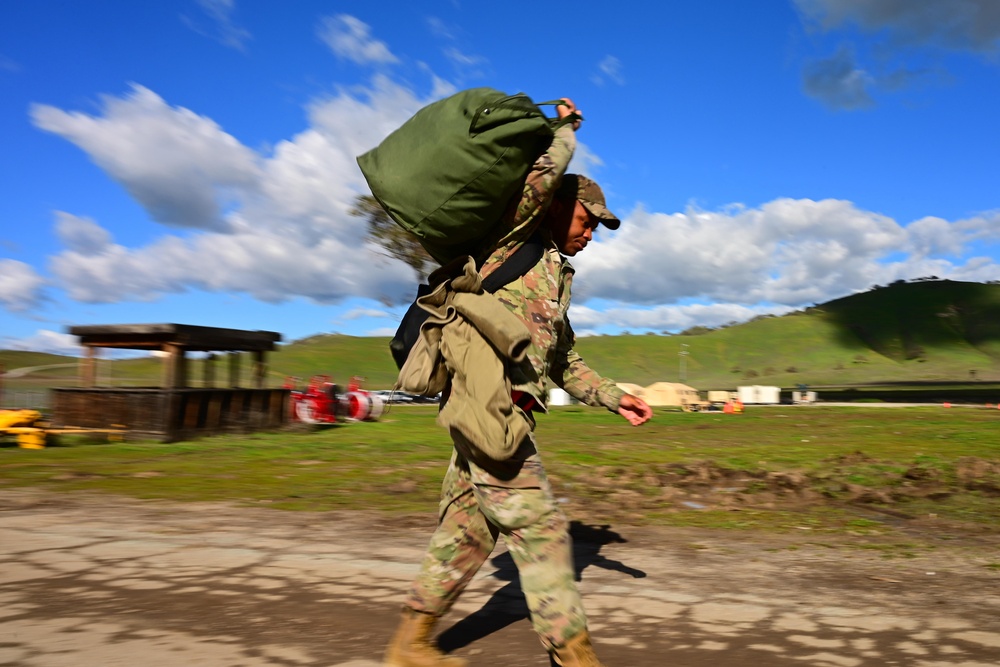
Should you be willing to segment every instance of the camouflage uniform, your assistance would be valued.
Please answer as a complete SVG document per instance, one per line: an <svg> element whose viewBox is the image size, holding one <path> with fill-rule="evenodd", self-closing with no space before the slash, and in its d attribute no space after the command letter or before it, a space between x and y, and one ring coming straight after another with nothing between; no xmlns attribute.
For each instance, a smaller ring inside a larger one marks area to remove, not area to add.
<svg viewBox="0 0 1000 667"><path fill-rule="evenodd" d="M586 619L575 581L567 519L555 502L531 433L511 459L501 462L469 458L456 447L443 484L438 525L406 604L413 609L438 616L447 612L489 556L501 532L517 568L534 627L546 648L561 646L586 628ZM538 263L523 277L496 291L496 297L524 322L532 337L525 361L509 369L514 389L533 396L544 412L546 377L588 405L602 405L615 412L624 392L588 368L573 348L574 336L567 317L573 269L546 235L547 247ZM502 230L488 247L496 248L483 260L481 274L486 277L534 233L548 234L539 226L575 148L575 136L570 128L559 129L550 149L535 164L516 207L509 210ZM534 427L534 417L530 411L524 415Z"/></svg>

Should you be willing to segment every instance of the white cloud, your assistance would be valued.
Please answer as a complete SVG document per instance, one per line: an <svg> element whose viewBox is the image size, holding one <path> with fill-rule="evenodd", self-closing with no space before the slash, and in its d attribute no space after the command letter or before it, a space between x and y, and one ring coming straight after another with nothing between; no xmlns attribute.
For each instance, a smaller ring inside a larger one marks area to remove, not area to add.
<svg viewBox="0 0 1000 667"><path fill-rule="evenodd" d="M909 43L938 45L954 49L996 54L1000 45L1000 4L994 0L793 0L808 18L819 21L824 28L835 28L847 23L854 23L871 32L886 30L892 33L897 41Z"/></svg>
<svg viewBox="0 0 1000 667"><path fill-rule="evenodd" d="M619 58L609 54L598 63L598 73L591 77L595 84L603 85L607 80L620 86L625 85L625 80L622 72L623 66Z"/></svg>
<svg viewBox="0 0 1000 667"><path fill-rule="evenodd" d="M946 220L935 217L926 217L910 224L907 228L910 239L910 250L915 258L919 258L941 254L956 255L961 253L963 244L963 237L955 233L954 226Z"/></svg>
<svg viewBox="0 0 1000 667"><path fill-rule="evenodd" d="M986 212L967 219L961 220L954 224L955 233L972 240L1000 240L1000 210Z"/></svg>
<svg viewBox="0 0 1000 667"><path fill-rule="evenodd" d="M21 65L17 62L1 54L0 55L0 71L13 73L17 73L21 71Z"/></svg>
<svg viewBox="0 0 1000 667"><path fill-rule="evenodd" d="M69 334L46 330L37 330L34 335L22 338L6 338L0 339L0 345L3 349L41 352L64 355L79 356L81 351L77 337Z"/></svg>
<svg viewBox="0 0 1000 667"><path fill-rule="evenodd" d="M163 99L145 87L133 85L131 92L120 98L103 96L103 116L97 117L78 112L67 112L48 105L32 105L31 117L37 127L63 137L86 151L93 161L123 186L159 222L173 226L221 230L227 228L222 208L243 197L247 191L255 188L261 176L257 156L211 120L185 109L169 107Z"/></svg>
<svg viewBox="0 0 1000 667"><path fill-rule="evenodd" d="M339 317L337 321L348 321L366 318L389 318L395 316L383 310L370 308L355 308L348 311Z"/></svg>
<svg viewBox="0 0 1000 667"><path fill-rule="evenodd" d="M39 306L43 298L42 290L47 282L30 265L16 260L8 259L0 259L0 305L12 312L24 312Z"/></svg>
<svg viewBox="0 0 1000 667"><path fill-rule="evenodd" d="M630 308L625 306L612 307L605 310L598 310L583 306L572 306L569 314L574 330L579 333L601 328L611 324L617 328L662 331L681 331L697 325L715 327L733 322L743 322L760 315L779 314L793 310L787 307L761 306L748 307L743 305L730 303L716 303L714 304L694 304L661 306L645 309Z"/></svg>
<svg viewBox="0 0 1000 667"><path fill-rule="evenodd" d="M757 308L762 305L796 307L827 300L893 280L933 274L943 277L958 277L969 273L990 278L1000 277L1000 265L985 266L960 259L961 250L984 233L985 218L948 224L928 219L906 227L885 216L856 208L851 202L778 199L753 210L741 207L715 212L692 210L671 215L635 210L611 238L601 238L606 231L599 232L595 243L573 261L579 270L573 291L581 298L600 298L645 305L671 304L688 298Z"/></svg>
<svg viewBox="0 0 1000 667"><path fill-rule="evenodd" d="M235 0L197 0L197 3L209 20L209 25L205 25L200 21L185 15L181 17L184 23L190 28L201 35L211 38L228 47L244 52L246 43L252 38L250 32L235 23L233 17L236 7Z"/></svg>
<svg viewBox="0 0 1000 667"><path fill-rule="evenodd" d="M819 100L829 107L835 109L856 110L873 106L874 102L869 93L869 89L874 83L873 77L857 66L854 55L850 49L842 47L837 53L829 58L817 60L807 64L803 69L803 88L807 94Z"/></svg>
<svg viewBox="0 0 1000 667"><path fill-rule="evenodd" d="M474 68L485 62L485 59L480 56L472 55L464 53L456 48L451 47L444 50L444 54L454 65L464 68Z"/></svg>
<svg viewBox="0 0 1000 667"><path fill-rule="evenodd" d="M576 173L586 175L596 179L593 172L604 164L600 157L593 152L588 146L578 140L577 146L566 173ZM604 190L606 197L609 193L604 183L602 184L602 190Z"/></svg>
<svg viewBox="0 0 1000 667"><path fill-rule="evenodd" d="M336 234L336 225L347 223L345 213L327 225L330 235L322 239L315 229L304 229L302 234L284 233L293 231L294 220L285 220L273 230L255 230L252 225L232 234L205 233L189 239L167 236L148 246L134 249L112 244L97 254L85 254L68 250L51 259L52 271L73 299L84 302L110 303L128 300L153 300L161 294L196 289L221 292L246 292L265 302L276 303L303 296L321 303L332 303L349 296L394 300L403 299L412 288L414 278L411 270L400 263L386 261L372 249L365 247L356 233L340 240ZM319 227L322 221L306 220L303 226Z"/></svg>
<svg viewBox="0 0 1000 667"><path fill-rule="evenodd" d="M993 61L1000 52L1000 3L995 0L794 0L807 27L817 26L820 30L840 33L838 38L851 40L851 46L842 46L835 55L813 61L803 69L804 91L832 108L854 110L873 106L872 92L894 93L929 84L951 81L941 57L944 50L982 54ZM868 66L859 66L854 53L855 42L870 62ZM852 28L856 27L868 34L860 38Z"/></svg>
<svg viewBox="0 0 1000 667"><path fill-rule="evenodd" d="M425 20L432 35L440 39L453 40L455 39L454 29L443 21L442 19L435 17L430 17Z"/></svg>
<svg viewBox="0 0 1000 667"><path fill-rule="evenodd" d="M318 33L321 39L339 57L362 65L371 64L391 64L399 61L391 52L386 44L372 37L369 25L351 15L343 14L322 19Z"/></svg>
<svg viewBox="0 0 1000 667"><path fill-rule="evenodd" d="M966 261L964 265L956 267L944 267L949 270L943 271L949 279L976 282L984 282L1000 280L1000 273L996 260L990 257L973 257ZM927 275L940 275L940 273Z"/></svg>
<svg viewBox="0 0 1000 667"><path fill-rule="evenodd" d="M442 52L448 61L452 64L457 77L462 80L481 78L484 76L484 68L489 64L489 60L484 57L478 55L466 53L454 47L443 48Z"/></svg>
<svg viewBox="0 0 1000 667"><path fill-rule="evenodd" d="M85 255L100 253L110 245L112 240L111 234L91 219L79 217L63 212L56 211L56 232L62 242L71 250Z"/></svg>
<svg viewBox="0 0 1000 667"><path fill-rule="evenodd" d="M315 101L308 109L311 126L298 135L276 145L270 158L256 154L206 120L185 111L174 111L152 92L143 90L141 103L130 97L107 100L108 115L86 121L97 128L106 145L97 148L95 135L84 142L124 183L141 183L143 190L170 194L166 199L180 198L188 187L212 195L212 182L188 183L177 177L206 169L222 176L235 172L249 175L232 210L215 223L183 238L169 234L144 247L130 248L114 243L109 232L94 221L64 213L57 214L57 231L67 249L50 260L52 273L75 300L97 303L154 299L160 295L192 289L245 292L270 303L303 296L326 304L351 295L389 301L405 300L412 293L414 278L411 268L386 259L366 244L364 223L348 213L356 195L367 190L355 157L372 147L428 101L378 76L369 89L342 93ZM160 115L210 131L188 132L186 157L177 154L170 169L151 172L145 161L132 161L131 155L154 149L148 138L137 135L135 116L152 104L153 115ZM207 154L220 151L220 136L238 161L218 160L215 168ZM63 120L74 115L52 108L46 114ZM133 104L140 107L123 114L115 110Z"/></svg>

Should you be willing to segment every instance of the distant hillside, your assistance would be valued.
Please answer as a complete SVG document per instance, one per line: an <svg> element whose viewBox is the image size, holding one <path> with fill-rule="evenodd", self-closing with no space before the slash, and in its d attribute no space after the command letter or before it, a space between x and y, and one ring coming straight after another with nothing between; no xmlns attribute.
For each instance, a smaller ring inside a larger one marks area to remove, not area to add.
<svg viewBox="0 0 1000 667"><path fill-rule="evenodd" d="M878 382L1000 380L1000 285L937 280L895 284L835 300L794 314L765 318L696 335L628 335L579 338L576 348L595 369L617 380L641 384L682 379L700 389L730 387L748 383L764 383L784 386L844 384ZM273 360L273 369L300 376L319 371L333 373L340 382L354 374L366 376L371 386L390 386L396 376L385 338L359 338L333 335L315 337L286 346Z"/></svg>
<svg viewBox="0 0 1000 667"><path fill-rule="evenodd" d="M835 326L852 334L874 352L896 361L940 362L946 359L973 361L982 356L995 361L1000 360L1000 285L933 280L907 283L902 282L826 303L821 308Z"/></svg>
<svg viewBox="0 0 1000 667"><path fill-rule="evenodd" d="M699 388L730 386L751 382L787 386L882 382L1000 380L1000 285L937 280L906 283L902 282L846 297L782 317L767 317L694 336L621 336L580 339L577 348L583 356L608 375L643 384L662 379L677 380L681 374L681 351L688 352L684 360L686 381Z"/></svg>
<svg viewBox="0 0 1000 667"><path fill-rule="evenodd" d="M315 374L329 374L334 382L345 385L353 375L366 378L365 385L370 388L392 388L398 373L389 351L389 337L358 337L332 334L327 335L317 335L283 346L278 353L271 355L271 368L275 374L300 377L304 380Z"/></svg>
<svg viewBox="0 0 1000 667"><path fill-rule="evenodd" d="M0 364L7 370L31 366L36 366L51 365L74 362L76 358L65 356L38 352L7 350L0 350Z"/></svg>
<svg viewBox="0 0 1000 667"><path fill-rule="evenodd" d="M693 335L628 335L579 338L576 348L596 370L619 381L646 385L658 381L684 381L700 389L728 388L747 383L787 386L920 381L1000 381L1000 285L936 280L894 284L835 300L783 317L760 317L753 321ZM388 339L329 335L318 335L286 345L270 356L271 382L279 385L285 374L306 378L314 374L330 374L337 383L346 383L352 375L364 376L370 388L389 388L396 378L396 370L388 351ZM107 374L125 384L156 384L159 380L159 361L152 358L113 362ZM0 361L10 370L20 365L44 365L69 361L73 358L17 352L0 352ZM197 362L192 364L192 377L201 377Z"/></svg>

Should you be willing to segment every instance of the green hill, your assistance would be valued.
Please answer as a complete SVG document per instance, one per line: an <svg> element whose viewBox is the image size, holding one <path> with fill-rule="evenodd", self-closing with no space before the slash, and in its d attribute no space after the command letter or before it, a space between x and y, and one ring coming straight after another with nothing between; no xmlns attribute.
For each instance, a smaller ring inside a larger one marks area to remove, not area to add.
<svg viewBox="0 0 1000 667"><path fill-rule="evenodd" d="M646 385L658 381L685 381L701 389L731 387L750 382L785 386L927 381L960 382L975 380L1000 381L1000 285L936 280L895 284L846 297L785 316L769 317L696 335L628 335L579 338L576 348L595 369L620 381ZM371 387L390 387L396 372L388 353L388 339L323 335L290 344L273 357L272 369L299 377L326 371L342 382L354 374L366 376Z"/></svg>
<svg viewBox="0 0 1000 667"><path fill-rule="evenodd" d="M623 336L580 339L576 348L595 366L613 377L645 385L655 380L678 380L682 373L680 351L688 352L684 360L686 381L699 388L731 386L748 382L792 386L799 384L820 385L886 382L1000 380L1000 285L936 280L895 284L835 300L803 311L779 317L762 317L750 322L692 336Z"/></svg>
<svg viewBox="0 0 1000 667"><path fill-rule="evenodd" d="M12 370L18 368L51 365L76 362L76 358L66 356L37 352L9 350L0 350L0 365L7 370Z"/></svg>
<svg viewBox="0 0 1000 667"><path fill-rule="evenodd" d="M937 280L896 283L832 301L781 317L764 316L749 322L693 335L626 335L579 338L576 348L592 367L615 380L645 385L658 381L684 381L700 389L730 388L747 383L793 387L799 383L813 386L889 382L937 382L1000 381L1000 285ZM270 357L271 383L280 384L285 375L307 378L314 374L328 374L344 385L352 375L363 376L369 388L389 388L395 380L396 370L388 351L388 339L331 335L317 335L285 345ZM117 384L158 384L160 361L150 358L111 362L106 374ZM18 356L34 354L2 352L0 358L10 371L20 365L43 365L73 360L53 355ZM193 363L192 378L201 378L198 361Z"/></svg>

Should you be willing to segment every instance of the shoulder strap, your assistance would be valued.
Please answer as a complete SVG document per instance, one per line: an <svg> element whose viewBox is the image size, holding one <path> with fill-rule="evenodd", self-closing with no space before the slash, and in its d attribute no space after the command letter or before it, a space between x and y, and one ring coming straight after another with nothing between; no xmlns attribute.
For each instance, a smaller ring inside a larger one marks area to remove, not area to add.
<svg viewBox="0 0 1000 667"><path fill-rule="evenodd" d="M490 293L495 293L498 289L523 276L537 264L544 251L544 244L540 235L537 231L511 256L486 278L482 282L483 289Z"/></svg>
<svg viewBox="0 0 1000 667"><path fill-rule="evenodd" d="M540 234L536 232L521 247L482 282L484 290L490 293L494 293L501 288L524 275L534 267L542 256L545 246ZM401 369L420 334L420 327L429 315L414 302L408 308L390 344L390 349L397 367ZM429 285L421 284L418 288L418 298L430 292Z"/></svg>

